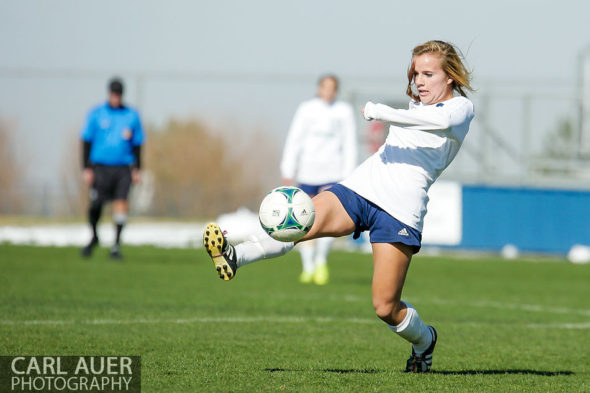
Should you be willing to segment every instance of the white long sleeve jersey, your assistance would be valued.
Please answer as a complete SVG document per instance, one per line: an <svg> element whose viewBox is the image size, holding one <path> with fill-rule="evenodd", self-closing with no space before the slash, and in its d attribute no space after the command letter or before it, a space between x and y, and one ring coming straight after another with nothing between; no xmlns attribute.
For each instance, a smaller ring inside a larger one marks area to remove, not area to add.
<svg viewBox="0 0 590 393"><path fill-rule="evenodd" d="M357 148L356 133L353 112L350 105L339 101L329 104L318 98L314 98L299 105L291 124L285 145L280 169L283 178L293 179L299 183L314 185L320 185L340 181L352 172L356 166Z"/></svg>
<svg viewBox="0 0 590 393"><path fill-rule="evenodd" d="M421 231L428 201L427 193L430 186L455 157L469 129L470 123L474 115L472 102L466 98L459 96L440 103L429 105L411 101L408 110L394 109L385 105L368 102L365 107L364 115L367 120L377 120L391 123L386 141L379 150L360 165L342 184L380 207L395 218L407 225Z"/></svg>

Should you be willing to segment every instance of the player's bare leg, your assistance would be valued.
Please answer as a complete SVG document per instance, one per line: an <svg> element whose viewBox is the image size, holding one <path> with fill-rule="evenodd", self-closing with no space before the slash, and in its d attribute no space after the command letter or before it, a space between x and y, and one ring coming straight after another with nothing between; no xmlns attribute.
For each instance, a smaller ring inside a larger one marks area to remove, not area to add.
<svg viewBox="0 0 590 393"><path fill-rule="evenodd" d="M432 354L437 339L436 331L433 327L424 325L415 309L409 304L401 300L402 291L412 255L411 247L400 243L372 243L373 250L374 268L372 287L373 302L377 316L388 324L389 328L406 340L412 343L412 353L406 365L406 372L429 372L432 362Z"/></svg>
<svg viewBox="0 0 590 393"><path fill-rule="evenodd" d="M337 237L349 235L355 231L355 224L348 214L337 196L331 192L327 191L320 193L312 199L314 203L315 211L315 219L311 229L298 243L317 238L326 237Z"/></svg>
<svg viewBox="0 0 590 393"><path fill-rule="evenodd" d="M397 325L403 320L406 315L406 306L401 301L402 290L411 258L411 251L408 246L398 243L394 244L386 243L372 243L374 266L372 288L373 304L378 317L386 323L390 325Z"/></svg>

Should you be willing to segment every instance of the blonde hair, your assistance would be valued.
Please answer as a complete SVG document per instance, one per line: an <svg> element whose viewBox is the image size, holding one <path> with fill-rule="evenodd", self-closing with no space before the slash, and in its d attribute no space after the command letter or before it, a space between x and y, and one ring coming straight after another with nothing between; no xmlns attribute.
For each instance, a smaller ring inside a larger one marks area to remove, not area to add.
<svg viewBox="0 0 590 393"><path fill-rule="evenodd" d="M412 84L414 79L415 67L414 61L415 57L427 53L434 53L438 54L441 61L441 69L453 80L452 89L457 92L462 96L467 96L465 90L474 91L470 84L471 78L471 73L463 63L463 56L460 51L453 44L442 41L434 40L417 46L412 50L412 60L408 70L408 85L406 91L407 95L416 101L420 101L419 97L412 89Z"/></svg>

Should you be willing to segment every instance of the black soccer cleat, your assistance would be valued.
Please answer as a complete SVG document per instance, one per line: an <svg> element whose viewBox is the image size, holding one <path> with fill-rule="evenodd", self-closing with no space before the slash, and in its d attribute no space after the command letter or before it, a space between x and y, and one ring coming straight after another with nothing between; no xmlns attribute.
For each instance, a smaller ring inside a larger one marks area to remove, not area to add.
<svg viewBox="0 0 590 393"><path fill-rule="evenodd" d="M121 254L120 247L119 245L113 245L113 246L110 251L109 256L110 259L117 260L121 260L123 259L123 255Z"/></svg>
<svg viewBox="0 0 590 393"><path fill-rule="evenodd" d="M82 248L80 252L82 257L89 257L92 255L94 248L98 246L99 245L99 241L98 237L93 237L89 243L89 244Z"/></svg>
<svg viewBox="0 0 590 393"><path fill-rule="evenodd" d="M410 357L407 361L405 372L421 373L425 373L430 371L432 364L432 359L433 353L437 340L437 332L433 326L427 326L432 335L432 341L429 347L420 355L417 355L412 347L412 353Z"/></svg>
<svg viewBox="0 0 590 393"><path fill-rule="evenodd" d="M227 240L223 232L217 224L213 223L209 223L206 227L203 236L203 244L214 264L217 272L220 278L226 281L228 281L235 277L237 270L237 259L234 247Z"/></svg>

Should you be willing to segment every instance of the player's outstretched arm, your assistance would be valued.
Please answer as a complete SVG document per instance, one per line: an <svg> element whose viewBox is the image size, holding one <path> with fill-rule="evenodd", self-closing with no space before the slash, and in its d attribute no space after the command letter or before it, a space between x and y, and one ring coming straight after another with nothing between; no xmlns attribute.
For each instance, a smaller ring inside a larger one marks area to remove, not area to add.
<svg viewBox="0 0 590 393"><path fill-rule="evenodd" d="M443 131L449 128L463 123L468 119L473 117L473 104L467 99L457 99L459 100L449 101L439 106L426 108L419 107L411 110L395 109L382 104L375 104L369 101L365 106L362 112L365 120L375 120L388 122L405 128L426 131Z"/></svg>
<svg viewBox="0 0 590 393"><path fill-rule="evenodd" d="M450 126L449 117L442 111L411 110L395 109L383 104L375 104L369 101L365 106L362 112L365 120L374 120L388 122L407 128L414 128L427 131L442 130L448 129Z"/></svg>

